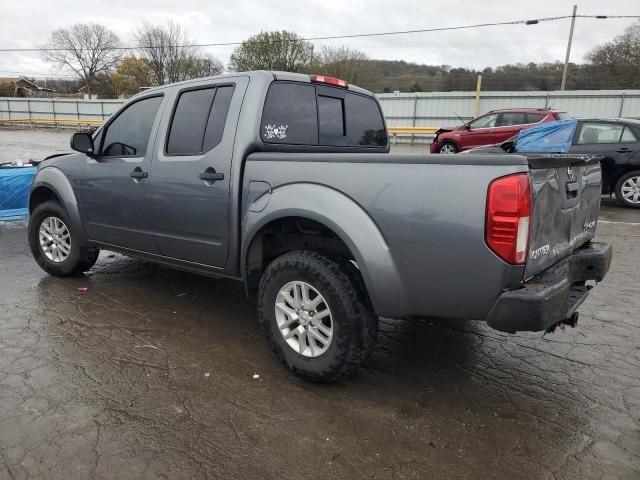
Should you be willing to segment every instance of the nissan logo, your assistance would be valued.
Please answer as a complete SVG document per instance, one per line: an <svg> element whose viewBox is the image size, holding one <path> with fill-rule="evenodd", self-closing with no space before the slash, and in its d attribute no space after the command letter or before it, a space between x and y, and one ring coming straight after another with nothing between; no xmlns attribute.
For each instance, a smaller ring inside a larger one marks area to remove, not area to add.
<svg viewBox="0 0 640 480"><path fill-rule="evenodd" d="M575 175L573 170L571 166L567 167L567 173L568 177L570 180L574 180L575 179Z"/></svg>

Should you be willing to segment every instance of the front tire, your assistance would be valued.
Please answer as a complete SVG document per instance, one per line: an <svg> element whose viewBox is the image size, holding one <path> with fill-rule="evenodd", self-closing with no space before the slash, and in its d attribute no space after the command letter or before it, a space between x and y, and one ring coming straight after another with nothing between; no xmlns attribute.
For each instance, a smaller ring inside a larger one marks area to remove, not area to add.
<svg viewBox="0 0 640 480"><path fill-rule="evenodd" d="M458 152L458 149L454 143L450 142L445 142L440 146L439 153L444 154L454 154Z"/></svg>
<svg viewBox="0 0 640 480"><path fill-rule="evenodd" d="M44 271L54 276L66 277L78 275L90 269L95 263L99 254L99 248L81 245L78 240L66 211L60 204L54 201L47 201L36 207L29 218L28 237L30 249L35 260Z"/></svg>
<svg viewBox="0 0 640 480"><path fill-rule="evenodd" d="M636 170L627 173L621 176L616 183L615 190L616 199L624 205L633 208L640 208L640 170Z"/></svg>
<svg viewBox="0 0 640 480"><path fill-rule="evenodd" d="M375 345L378 323L365 292L364 285L357 269L349 262L333 255L310 250L301 250L286 253L272 261L263 273L258 290L258 317L264 332L278 358L297 375L309 381L328 383L352 376L369 355Z"/></svg>

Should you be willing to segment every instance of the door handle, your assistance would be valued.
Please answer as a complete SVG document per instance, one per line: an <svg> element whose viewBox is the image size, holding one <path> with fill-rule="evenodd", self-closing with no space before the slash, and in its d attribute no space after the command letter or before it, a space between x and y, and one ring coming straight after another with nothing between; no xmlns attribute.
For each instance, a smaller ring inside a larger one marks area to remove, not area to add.
<svg viewBox="0 0 640 480"><path fill-rule="evenodd" d="M224 174L216 172L213 167L208 167L203 173L199 174L199 178L204 181L209 185L213 183L218 180L224 180Z"/></svg>
<svg viewBox="0 0 640 480"><path fill-rule="evenodd" d="M141 167L137 167L130 173L130 177L134 179L134 180L138 180L146 178L148 178L148 172L142 171Z"/></svg>
<svg viewBox="0 0 640 480"><path fill-rule="evenodd" d="M618 148L617 153L622 153L631 152L632 150L632 149L625 147L623 147L619 149Z"/></svg>

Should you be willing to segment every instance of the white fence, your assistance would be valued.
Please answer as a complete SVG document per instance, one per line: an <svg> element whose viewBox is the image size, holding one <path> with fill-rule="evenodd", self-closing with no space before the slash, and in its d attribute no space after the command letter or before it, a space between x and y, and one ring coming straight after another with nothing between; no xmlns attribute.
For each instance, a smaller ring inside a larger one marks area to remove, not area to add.
<svg viewBox="0 0 640 480"><path fill-rule="evenodd" d="M95 100L48 98L18 98L0 97L0 120L23 119L78 120L94 120L103 121L117 109L121 106L124 100Z"/></svg>
<svg viewBox="0 0 640 480"><path fill-rule="evenodd" d="M550 108L565 112L574 117L625 117L640 118L640 90L591 90L589 91L530 91L482 92L480 96L479 109L480 114L497 109L521 107L538 108ZM460 119L469 120L475 116L476 110L475 92L419 92L421 93L377 94L382 107L388 126L397 126L434 127L460 125Z"/></svg>
<svg viewBox="0 0 640 480"><path fill-rule="evenodd" d="M481 114L494 109L518 107L549 108L565 111L571 116L586 117L627 117L640 118L640 90L597 90L599 91L497 92L481 92L479 110ZM476 109L475 92L420 92L422 93L378 94L388 125L398 127L404 126L429 127L449 126L459 124L459 117L465 120L473 118ZM12 119L89 120L104 120L122 104L124 100L41 99L32 98L0 98L0 120Z"/></svg>

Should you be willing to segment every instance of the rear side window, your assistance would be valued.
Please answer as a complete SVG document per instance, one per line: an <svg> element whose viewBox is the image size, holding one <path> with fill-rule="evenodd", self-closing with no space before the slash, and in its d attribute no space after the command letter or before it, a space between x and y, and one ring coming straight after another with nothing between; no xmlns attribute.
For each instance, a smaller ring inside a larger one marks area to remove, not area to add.
<svg viewBox="0 0 640 480"><path fill-rule="evenodd" d="M526 123L529 124L537 123L543 120L546 115L546 114L531 113L527 113L526 116Z"/></svg>
<svg viewBox="0 0 640 480"><path fill-rule="evenodd" d="M631 130L629 127L625 127L622 134L621 138L621 142L637 142L637 139L635 135Z"/></svg>
<svg viewBox="0 0 640 480"><path fill-rule="evenodd" d="M503 126L521 125L526 123L525 118L525 113L517 112L510 112L508 113L502 113L499 118L497 125L498 127Z"/></svg>
<svg viewBox="0 0 640 480"><path fill-rule="evenodd" d="M139 100L125 108L107 127L103 142L102 156L131 156L140 157L145 155L153 123L162 100L159 96Z"/></svg>
<svg viewBox="0 0 640 480"><path fill-rule="evenodd" d="M331 87L297 83L273 82L269 89L265 103L261 127L261 137L264 142L295 145L352 146L387 146L387 137L381 112L376 101L370 97Z"/></svg>
<svg viewBox="0 0 640 480"><path fill-rule="evenodd" d="M224 86L216 88L207 88L182 92L179 96L170 127L167 143L166 152L170 155L195 155L200 154L212 148L221 141L230 102L233 92L233 86Z"/></svg>

